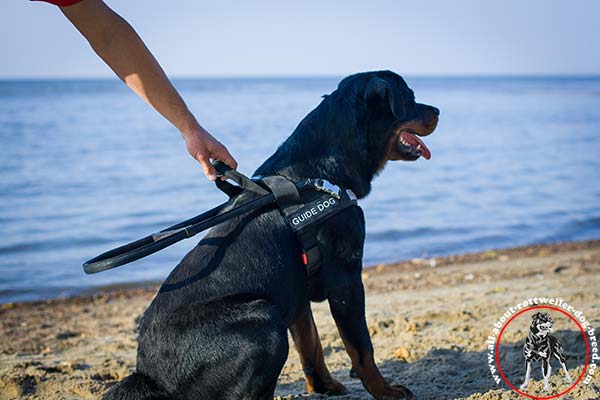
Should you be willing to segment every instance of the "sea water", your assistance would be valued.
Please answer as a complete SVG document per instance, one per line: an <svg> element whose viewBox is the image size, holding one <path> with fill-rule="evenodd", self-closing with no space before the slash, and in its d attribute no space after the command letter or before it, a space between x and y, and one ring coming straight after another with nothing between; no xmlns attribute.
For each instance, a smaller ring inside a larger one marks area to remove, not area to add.
<svg viewBox="0 0 600 400"><path fill-rule="evenodd" d="M68 295L101 285L162 280L202 236L197 236L137 262L108 272L86 276L80 264L97 254L203 212L226 199L203 175L199 165L188 155L179 133L116 79L99 80L0 81L0 302L38 299ZM416 94L417 101L434 105L442 111L436 132L424 140L433 153L430 161L390 162L374 181L371 195L359 202L365 211L367 232L364 256L365 265L419 257L428 257L531 244L600 238L600 78L571 77L547 78L510 77L406 78ZM321 96L334 90L340 78L311 78L211 79L177 79L174 83L200 122L231 150L242 172L249 174L290 134L301 119L321 101Z"/></svg>

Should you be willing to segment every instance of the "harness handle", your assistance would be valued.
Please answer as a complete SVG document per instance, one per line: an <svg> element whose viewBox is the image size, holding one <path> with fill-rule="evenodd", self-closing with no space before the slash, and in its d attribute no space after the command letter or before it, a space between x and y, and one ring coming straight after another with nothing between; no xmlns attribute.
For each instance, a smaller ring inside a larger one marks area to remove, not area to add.
<svg viewBox="0 0 600 400"><path fill-rule="evenodd" d="M350 189L344 191L323 179L305 179L292 184L281 177L273 177L263 178L263 183L267 189L263 188L255 181L234 170L221 161L214 161L213 165L218 172L239 185L238 187L220 179L216 181L218 187L231 197L233 192L238 193L244 190L252 191L260 195L233 208L230 200L197 216L169 227L153 234L101 254L85 262L83 266L85 272L91 274L110 269L126 264L152 254L184 239L189 238L205 230L238 216L276 203L294 233L296 233L304 252L302 258L310 276L320 266L320 255L314 226L310 226L310 220L316 223L325 219L342 209L356 204L356 197ZM307 204L302 203L299 193L309 189L326 192L330 199L317 199Z"/></svg>
<svg viewBox="0 0 600 400"><path fill-rule="evenodd" d="M193 218L182 222L140 239L101 254L87 261L83 265L84 270L88 275L114 268L134 261L154 253L182 240L189 238L205 230L242 214L273 204L275 199L272 193L268 194L249 201L232 209L227 209L230 205L229 201Z"/></svg>
<svg viewBox="0 0 600 400"><path fill-rule="evenodd" d="M269 192L247 177L239 172L233 169L222 161L220 160L215 160L210 162L218 173L218 178L223 176L235 182L240 188L254 192L260 195L267 195ZM216 184L218 188L228 194L228 195L233 192L230 184L229 187L219 182L224 182L217 178Z"/></svg>

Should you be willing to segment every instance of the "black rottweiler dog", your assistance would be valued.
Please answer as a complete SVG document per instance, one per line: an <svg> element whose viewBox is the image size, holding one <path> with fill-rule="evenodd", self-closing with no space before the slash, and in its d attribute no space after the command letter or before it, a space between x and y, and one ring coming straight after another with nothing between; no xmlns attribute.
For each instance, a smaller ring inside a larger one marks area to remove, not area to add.
<svg viewBox="0 0 600 400"><path fill-rule="evenodd" d="M524 390L529 384L531 369L531 361L541 361L544 385L544 388L547 392L550 388L548 380L551 374L551 369L550 361L553 356L558 359L564 371L567 382L571 383L572 379L567 369L561 344L556 337L552 335L552 327L554 322L549 314L544 312L538 312L532 316L532 321L530 327L530 331L524 345L523 351L526 363L526 371L525 380L519 389Z"/></svg>
<svg viewBox="0 0 600 400"><path fill-rule="evenodd" d="M366 323L364 291L361 279L362 257L365 228L362 210L358 206L349 207L326 221L319 227L317 236L323 261L319 272L309 280L300 258L300 244L275 206L243 215L215 227L183 259L167 278L140 321L136 372L119 383L106 394L105 399L272 399L279 373L288 355L287 328L291 332L303 366L308 392L338 394L346 392L345 386L332 378L324 362L323 352L310 308L310 301L329 301L330 308L352 363L352 367L368 391L378 399L413 398L411 392L402 385L393 385L384 379L374 362L373 349ZM291 136L258 169L254 175L280 175L290 179L323 178L353 191L360 199L369 193L372 179L381 171L388 160L413 160L430 157L429 150L417 136L429 135L437 126L439 110L432 106L416 103L413 92L399 75L388 70L355 74L343 79L337 88L303 119ZM231 200L231 207L251 199L255 194L244 192Z"/></svg>

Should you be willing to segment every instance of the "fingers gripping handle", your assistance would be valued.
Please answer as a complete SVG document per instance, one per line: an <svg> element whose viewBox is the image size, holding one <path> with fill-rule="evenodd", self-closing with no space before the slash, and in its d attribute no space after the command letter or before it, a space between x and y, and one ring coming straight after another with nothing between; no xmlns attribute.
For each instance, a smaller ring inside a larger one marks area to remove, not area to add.
<svg viewBox="0 0 600 400"><path fill-rule="evenodd" d="M213 166L220 176L224 176L234 182L242 188L248 190L255 192L262 195L268 194L268 192L260 186L246 176L235 170L230 167L221 160L215 160L211 162Z"/></svg>
<svg viewBox="0 0 600 400"><path fill-rule="evenodd" d="M231 175L232 174L228 171L233 171L233 169L222 161L220 160L212 160L211 163L217 172L219 177L224 176L228 178L233 179L227 175Z"/></svg>

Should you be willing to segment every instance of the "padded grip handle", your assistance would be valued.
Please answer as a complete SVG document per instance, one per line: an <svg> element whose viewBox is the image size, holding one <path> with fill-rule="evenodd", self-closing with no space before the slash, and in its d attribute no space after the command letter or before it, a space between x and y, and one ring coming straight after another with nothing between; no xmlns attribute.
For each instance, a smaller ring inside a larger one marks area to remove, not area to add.
<svg viewBox="0 0 600 400"><path fill-rule="evenodd" d="M220 176L227 176L228 171L232 171L232 168L220 160L213 160L211 163Z"/></svg>
<svg viewBox="0 0 600 400"><path fill-rule="evenodd" d="M261 195L264 195L270 193L264 189L246 176L235 170L220 160L215 160L211 162L216 171L221 175L219 176L224 176L234 182L239 186L244 189L252 191Z"/></svg>

